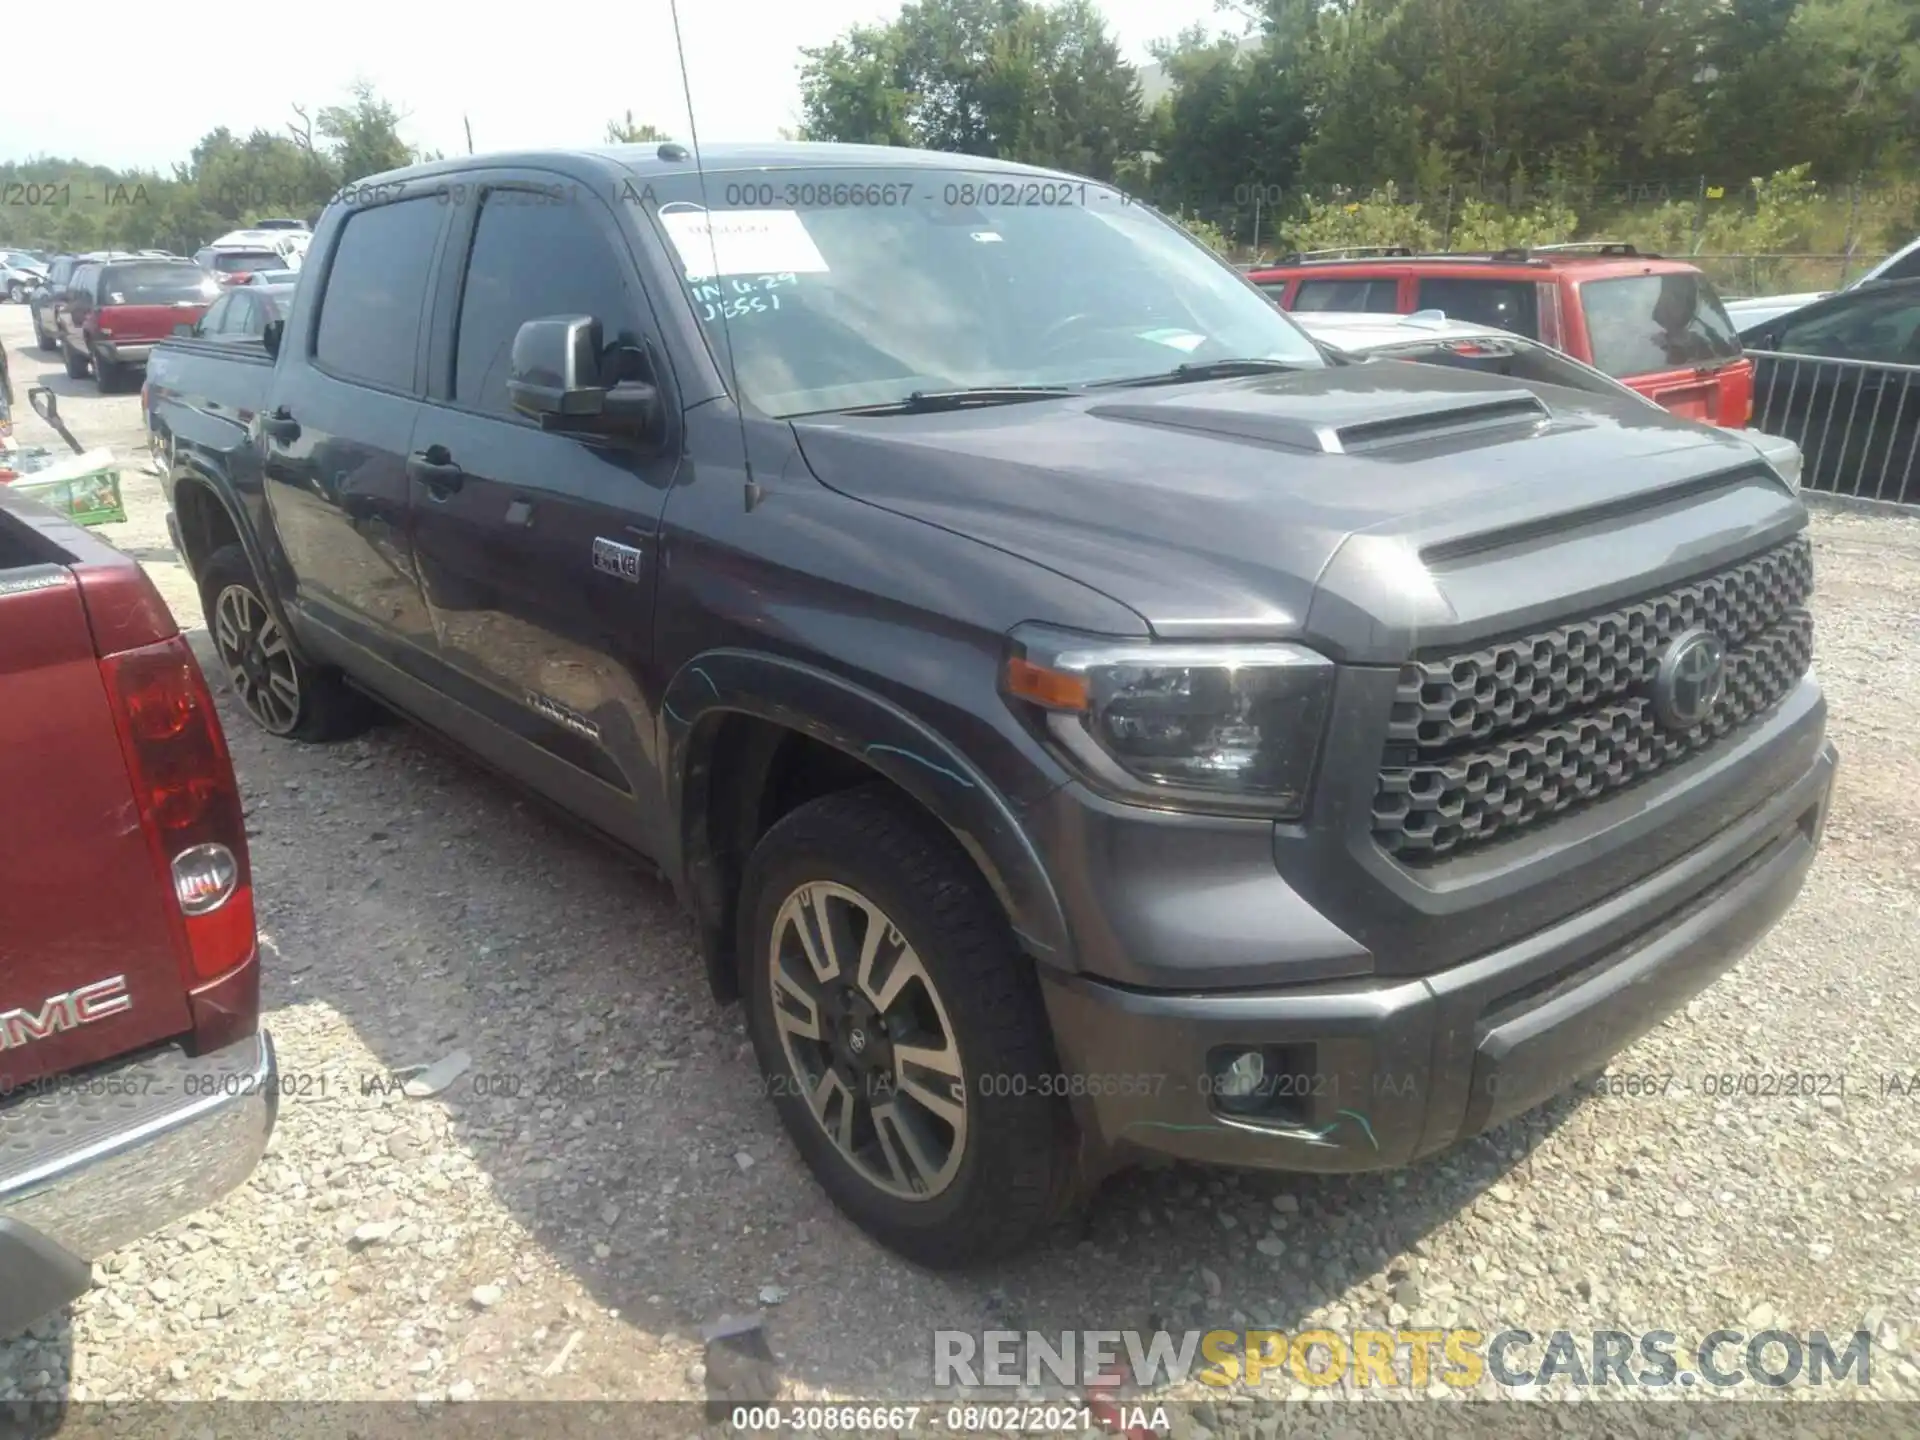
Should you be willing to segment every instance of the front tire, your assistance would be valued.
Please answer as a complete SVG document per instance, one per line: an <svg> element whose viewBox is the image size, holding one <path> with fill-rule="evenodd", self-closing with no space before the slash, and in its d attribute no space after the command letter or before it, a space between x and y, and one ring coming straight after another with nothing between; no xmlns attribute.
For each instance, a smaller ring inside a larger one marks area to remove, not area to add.
<svg viewBox="0 0 1920 1440"><path fill-rule="evenodd" d="M1062 1213L1071 1196L1072 1133L1037 981L996 901L970 860L944 829L886 785L875 785L822 797L791 812L766 832L749 859L742 885L739 943L749 1030L764 1079L791 1140L836 1204L883 1245L920 1264L942 1270L1002 1258L1030 1245Z"/></svg>
<svg viewBox="0 0 1920 1440"><path fill-rule="evenodd" d="M316 743L350 738L366 730L378 714L371 701L346 685L338 671L311 665L296 655L267 602L243 548L237 543L224 546L209 557L199 578L203 614L229 684L252 721L274 736Z"/></svg>

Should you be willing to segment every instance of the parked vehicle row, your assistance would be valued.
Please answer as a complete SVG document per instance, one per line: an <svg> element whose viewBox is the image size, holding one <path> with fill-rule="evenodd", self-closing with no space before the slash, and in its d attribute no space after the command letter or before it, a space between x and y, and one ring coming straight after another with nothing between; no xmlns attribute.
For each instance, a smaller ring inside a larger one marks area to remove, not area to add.
<svg viewBox="0 0 1920 1440"><path fill-rule="evenodd" d="M1146 1156L1318 1172L1396 1167L1500 1123L1591 1071L1738 960L1793 901L1821 840L1836 760L1811 659L1812 560L1801 499L1745 438L1673 412L1746 422L1738 348L1710 287L1649 257L1447 262L1450 276L1392 275L1389 309L1416 308L1425 278L1497 280L1549 343L1579 343L1666 404L1466 365L1357 363L1313 341L1257 288L1149 209L1096 182L994 161L863 146L708 147L703 172L673 145L446 160L376 178L371 199L324 214L284 322L236 342L211 333L162 339L149 362L149 423L163 444L171 527L237 699L269 734L318 742L354 733L376 701L427 724L663 869L695 917L716 999L744 1001L754 1052L791 1141L840 1207L888 1246L929 1265L975 1263L1019 1249L1109 1170ZM994 203L1023 194L1071 193L1072 205ZM1268 283L1342 278L1310 265ZM564 184L577 204L526 204Z"/></svg>
<svg viewBox="0 0 1920 1440"><path fill-rule="evenodd" d="M1831 296L1852 294L1882 282L1920 278L1920 237L1916 239L1868 270L1838 291L1809 292L1745 298L1728 302L1727 308L1736 325L1744 332L1756 329Z"/></svg>
<svg viewBox="0 0 1920 1440"><path fill-rule="evenodd" d="M1753 366L1744 358L1734 325L1709 280L1691 263L1639 252L1631 244L1600 242L1472 254L1417 255L1404 247L1296 258L1248 275L1288 310L1403 314L1436 309L1452 319L1492 326L1550 345L1612 376L1676 414L1713 424L1741 427L1751 420Z"/></svg>

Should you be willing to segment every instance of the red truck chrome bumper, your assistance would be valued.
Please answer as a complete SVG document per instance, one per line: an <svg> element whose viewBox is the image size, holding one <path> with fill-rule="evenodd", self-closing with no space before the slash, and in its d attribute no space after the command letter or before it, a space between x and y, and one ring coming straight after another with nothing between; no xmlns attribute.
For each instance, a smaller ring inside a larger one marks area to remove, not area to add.
<svg viewBox="0 0 1920 1440"><path fill-rule="evenodd" d="M263 1030L220 1050L193 1057L173 1046L128 1061L30 1083L0 1101L0 1275L0 1338L7 1337L87 1290L92 1260L215 1202L246 1180L264 1152L277 1116L279 1077L271 1037Z"/></svg>

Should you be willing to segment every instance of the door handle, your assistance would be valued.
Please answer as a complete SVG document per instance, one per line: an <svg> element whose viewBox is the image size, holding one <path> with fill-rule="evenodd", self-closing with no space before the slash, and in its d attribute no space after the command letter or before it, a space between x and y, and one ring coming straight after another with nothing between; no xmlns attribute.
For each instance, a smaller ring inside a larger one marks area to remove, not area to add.
<svg viewBox="0 0 1920 1440"><path fill-rule="evenodd" d="M283 405L263 417L261 423L263 432L271 439L283 444L291 444L299 438L302 429Z"/></svg>
<svg viewBox="0 0 1920 1440"><path fill-rule="evenodd" d="M407 466L409 476L425 485L437 495L447 495L459 490L464 479L464 472L443 446L433 445L409 455Z"/></svg>

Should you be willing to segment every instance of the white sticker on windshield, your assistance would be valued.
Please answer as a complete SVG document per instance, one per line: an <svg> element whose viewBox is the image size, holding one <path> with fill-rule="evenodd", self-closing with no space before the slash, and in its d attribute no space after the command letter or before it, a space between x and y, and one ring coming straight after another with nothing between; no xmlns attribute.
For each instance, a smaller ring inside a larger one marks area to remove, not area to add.
<svg viewBox="0 0 1920 1440"><path fill-rule="evenodd" d="M125 303L124 293L120 292L113 292L108 297L110 306L119 306Z"/></svg>
<svg viewBox="0 0 1920 1440"><path fill-rule="evenodd" d="M780 273L824 273L830 268L795 210L742 210L711 213L694 207L669 209L663 206L658 215L686 266L687 280L694 281L721 275Z"/></svg>
<svg viewBox="0 0 1920 1440"><path fill-rule="evenodd" d="M995 232L971 232L971 239L976 242L983 243L1003 243L1003 237Z"/></svg>
<svg viewBox="0 0 1920 1440"><path fill-rule="evenodd" d="M1206 342L1206 337L1190 332L1174 329L1163 329L1140 333L1138 338L1170 347L1183 352L1190 352Z"/></svg>

